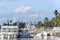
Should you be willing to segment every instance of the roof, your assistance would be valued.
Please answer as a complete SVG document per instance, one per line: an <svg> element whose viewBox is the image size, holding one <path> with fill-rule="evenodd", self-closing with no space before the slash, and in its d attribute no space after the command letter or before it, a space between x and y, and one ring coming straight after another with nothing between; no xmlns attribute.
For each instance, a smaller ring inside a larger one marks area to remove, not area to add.
<svg viewBox="0 0 60 40"><path fill-rule="evenodd" d="M18 26L1 26L1 28L18 28Z"/></svg>

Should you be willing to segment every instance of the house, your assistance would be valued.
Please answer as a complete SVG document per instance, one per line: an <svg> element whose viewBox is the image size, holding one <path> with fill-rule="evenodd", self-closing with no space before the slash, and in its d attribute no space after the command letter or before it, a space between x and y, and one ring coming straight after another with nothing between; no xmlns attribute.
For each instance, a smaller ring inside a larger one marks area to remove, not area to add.
<svg viewBox="0 0 60 40"><path fill-rule="evenodd" d="M4 40L6 39L7 40L16 38L18 33L18 26L1 26L1 27L0 31L1 29L0 34L1 40L5 39Z"/></svg>
<svg viewBox="0 0 60 40"><path fill-rule="evenodd" d="M60 32L60 27L53 27L53 30L56 32Z"/></svg>

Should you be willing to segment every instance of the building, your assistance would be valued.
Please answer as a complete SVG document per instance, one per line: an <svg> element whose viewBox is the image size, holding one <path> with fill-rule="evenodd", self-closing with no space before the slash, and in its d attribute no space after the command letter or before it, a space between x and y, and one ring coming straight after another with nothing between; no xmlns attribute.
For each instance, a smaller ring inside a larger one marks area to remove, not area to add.
<svg viewBox="0 0 60 40"><path fill-rule="evenodd" d="M60 32L60 27L53 27L54 32Z"/></svg>
<svg viewBox="0 0 60 40"><path fill-rule="evenodd" d="M0 36L1 40L5 40L6 39L7 40L16 38L18 33L18 26L1 26L0 32Z"/></svg>

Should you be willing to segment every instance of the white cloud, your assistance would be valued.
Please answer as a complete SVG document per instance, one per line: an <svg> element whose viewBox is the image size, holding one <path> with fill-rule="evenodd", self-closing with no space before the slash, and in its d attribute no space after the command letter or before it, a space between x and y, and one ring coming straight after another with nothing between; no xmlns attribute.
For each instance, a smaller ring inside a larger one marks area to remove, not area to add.
<svg viewBox="0 0 60 40"><path fill-rule="evenodd" d="M45 17L41 14L39 13L36 13L32 14L28 17L33 18L38 18L38 17L42 18Z"/></svg>
<svg viewBox="0 0 60 40"><path fill-rule="evenodd" d="M38 14L32 14L28 17L32 18L35 17L39 17Z"/></svg>
<svg viewBox="0 0 60 40"><path fill-rule="evenodd" d="M28 11L32 9L31 8L30 6L21 6L17 8L12 12L17 13L23 13Z"/></svg>

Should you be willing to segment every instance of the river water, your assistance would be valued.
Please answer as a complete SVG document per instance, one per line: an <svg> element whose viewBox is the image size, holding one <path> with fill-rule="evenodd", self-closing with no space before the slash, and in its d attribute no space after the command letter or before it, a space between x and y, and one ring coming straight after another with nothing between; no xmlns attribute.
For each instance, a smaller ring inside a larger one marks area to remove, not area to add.
<svg viewBox="0 0 60 40"><path fill-rule="evenodd" d="M60 37L52 36L44 36L44 38L40 37L28 38L23 38L13 39L9 39L10 40L60 40ZM3 39L3 40L7 40L7 39Z"/></svg>
<svg viewBox="0 0 60 40"><path fill-rule="evenodd" d="M53 37L55 36L45 36L44 38L40 37L28 38L20 38L17 40L60 40L60 37L55 37L57 36Z"/></svg>

